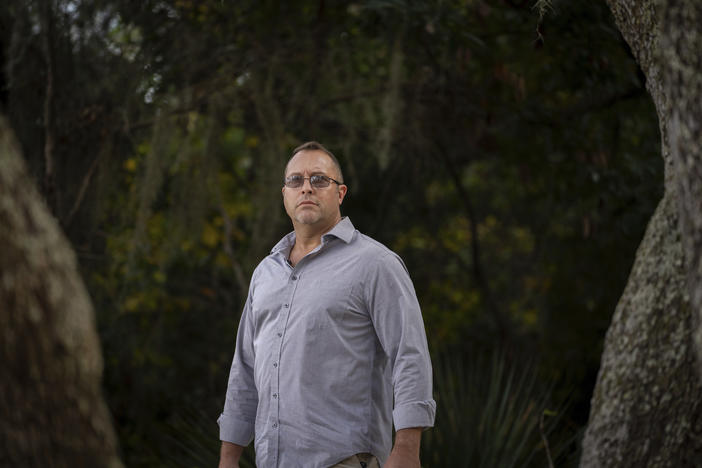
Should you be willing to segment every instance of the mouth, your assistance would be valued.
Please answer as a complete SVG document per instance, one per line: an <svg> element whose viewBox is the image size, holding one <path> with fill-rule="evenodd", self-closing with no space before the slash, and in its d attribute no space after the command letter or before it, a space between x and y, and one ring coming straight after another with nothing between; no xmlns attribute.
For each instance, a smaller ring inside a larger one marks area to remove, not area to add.
<svg viewBox="0 0 702 468"><path fill-rule="evenodd" d="M317 204L311 201L307 200L306 200L299 203L298 202L298 206L316 206Z"/></svg>

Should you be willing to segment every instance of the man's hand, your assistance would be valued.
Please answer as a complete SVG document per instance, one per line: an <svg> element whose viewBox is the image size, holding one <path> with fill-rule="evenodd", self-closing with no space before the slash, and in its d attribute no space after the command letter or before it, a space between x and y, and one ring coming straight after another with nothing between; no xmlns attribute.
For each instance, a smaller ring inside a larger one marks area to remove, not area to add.
<svg viewBox="0 0 702 468"><path fill-rule="evenodd" d="M384 468L421 468L419 454L422 428L408 428L397 431L395 438L395 444Z"/></svg>
<svg viewBox="0 0 702 468"><path fill-rule="evenodd" d="M239 445L228 442L222 441L222 445L221 449L220 456L219 468L239 468L238 462L245 447Z"/></svg>

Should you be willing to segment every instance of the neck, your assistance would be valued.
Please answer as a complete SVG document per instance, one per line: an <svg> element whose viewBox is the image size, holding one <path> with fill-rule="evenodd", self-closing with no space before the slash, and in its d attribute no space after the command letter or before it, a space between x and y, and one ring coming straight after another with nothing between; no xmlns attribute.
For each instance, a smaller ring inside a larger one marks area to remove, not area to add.
<svg viewBox="0 0 702 468"><path fill-rule="evenodd" d="M322 235L329 231L341 220L341 215L334 220L334 221L329 224L321 226L294 223L295 239L295 244L291 253L291 261L295 258L300 258L308 253L319 245L320 245Z"/></svg>

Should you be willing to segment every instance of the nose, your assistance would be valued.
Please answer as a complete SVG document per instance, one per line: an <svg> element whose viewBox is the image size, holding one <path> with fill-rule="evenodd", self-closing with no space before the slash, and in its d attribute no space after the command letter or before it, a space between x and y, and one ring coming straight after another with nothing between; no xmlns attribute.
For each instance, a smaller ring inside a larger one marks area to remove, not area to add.
<svg viewBox="0 0 702 468"><path fill-rule="evenodd" d="M303 184L301 188L301 192L304 193L309 193L313 191L313 188L310 181L311 179L307 177L303 179Z"/></svg>

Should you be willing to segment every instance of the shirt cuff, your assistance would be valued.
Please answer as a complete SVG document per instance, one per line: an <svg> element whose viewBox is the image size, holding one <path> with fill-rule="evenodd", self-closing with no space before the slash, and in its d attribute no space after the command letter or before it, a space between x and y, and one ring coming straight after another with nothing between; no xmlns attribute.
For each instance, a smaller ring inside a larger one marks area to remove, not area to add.
<svg viewBox="0 0 702 468"><path fill-rule="evenodd" d="M254 433L254 424L249 422L234 418L230 416L228 418L223 412L217 420L220 430L220 440L233 443L238 445L245 446L249 445L253 439Z"/></svg>
<svg viewBox="0 0 702 468"><path fill-rule="evenodd" d="M434 400L426 400L422 401L407 403L395 407L393 411L393 418L396 431L407 428L422 427L422 428L433 427L434 423L436 408L436 404Z"/></svg>

